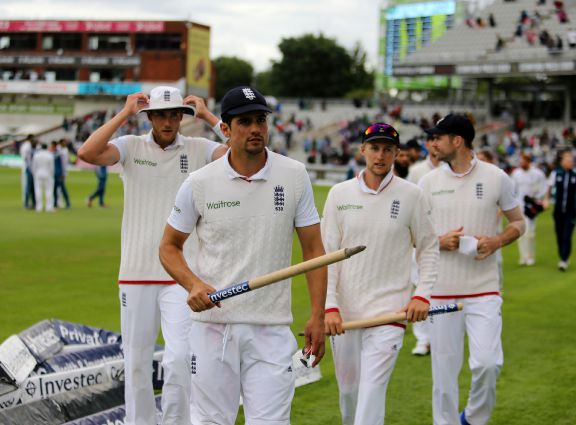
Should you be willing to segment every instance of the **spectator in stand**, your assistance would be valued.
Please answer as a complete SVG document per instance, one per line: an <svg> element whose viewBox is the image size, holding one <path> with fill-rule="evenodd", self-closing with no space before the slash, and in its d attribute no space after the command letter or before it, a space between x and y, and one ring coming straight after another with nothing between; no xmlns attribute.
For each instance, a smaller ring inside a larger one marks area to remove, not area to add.
<svg viewBox="0 0 576 425"><path fill-rule="evenodd" d="M494 28L495 27L497 26L495 18L493 14L494 13L490 13L488 19L490 27Z"/></svg>
<svg viewBox="0 0 576 425"><path fill-rule="evenodd" d="M498 34L497 37L496 45L495 46L495 50L498 51L502 50L505 46L505 42L502 37Z"/></svg>
<svg viewBox="0 0 576 425"><path fill-rule="evenodd" d="M54 212L53 202L54 182L54 157L53 153L48 151L48 147L46 144L42 144L40 150L35 153L32 159L32 171L34 179L36 202L36 212L42 212L44 208L43 201L45 198L46 205L45 212Z"/></svg>
<svg viewBox="0 0 576 425"><path fill-rule="evenodd" d="M515 193L518 199L525 218L526 230L523 236L519 238L518 244L520 256L519 263L521 265L531 266L535 264L535 242L536 222L537 206L541 204L546 194L547 186L546 177L540 169L532 165L532 157L529 153L521 152L519 166L512 172L511 177L515 187Z"/></svg>
<svg viewBox="0 0 576 425"><path fill-rule="evenodd" d="M544 46L549 46L549 42L551 38L551 37L547 30L545 29L539 33L539 36L540 44Z"/></svg>
<svg viewBox="0 0 576 425"><path fill-rule="evenodd" d="M571 241L576 219L576 171L574 168L574 156L570 149L561 151L558 155L557 168L551 173L548 183L549 187L544 202L544 207L547 208L553 198L554 206L553 215L558 249L560 260L557 267L561 271L566 271L571 253Z"/></svg>
<svg viewBox="0 0 576 425"><path fill-rule="evenodd" d="M555 46L556 50L561 51L563 50L563 41L561 37L557 33L556 38L556 42Z"/></svg>
<svg viewBox="0 0 576 425"><path fill-rule="evenodd" d="M95 172L98 182L96 190L86 199L86 204L91 209L93 200L97 197L99 198L99 206L103 208L107 208L107 204L105 203L104 199L107 177L107 165L100 165L95 168Z"/></svg>
<svg viewBox="0 0 576 425"><path fill-rule="evenodd" d="M576 48L576 30L573 28L567 32L567 39L570 49Z"/></svg>

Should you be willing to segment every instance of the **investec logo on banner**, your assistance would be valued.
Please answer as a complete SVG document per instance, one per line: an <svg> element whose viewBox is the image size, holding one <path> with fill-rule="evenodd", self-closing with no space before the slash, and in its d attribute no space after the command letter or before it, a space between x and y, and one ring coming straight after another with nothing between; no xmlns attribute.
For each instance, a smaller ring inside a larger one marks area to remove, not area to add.
<svg viewBox="0 0 576 425"><path fill-rule="evenodd" d="M82 388L105 383L104 372L100 371L99 372L91 373L81 372L79 375L71 377L62 377L58 378L53 375L39 375L38 380L30 380L24 388L27 395L33 398L45 398L67 391L73 391Z"/></svg>

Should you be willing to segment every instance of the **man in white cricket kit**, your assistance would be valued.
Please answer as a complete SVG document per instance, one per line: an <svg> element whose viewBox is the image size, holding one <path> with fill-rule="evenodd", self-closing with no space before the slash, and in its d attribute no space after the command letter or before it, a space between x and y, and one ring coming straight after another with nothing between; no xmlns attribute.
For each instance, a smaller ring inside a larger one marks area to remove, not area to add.
<svg viewBox="0 0 576 425"><path fill-rule="evenodd" d="M425 144L428 154L425 159L412 165L409 169L408 175L406 179L414 184L418 184L420 180L424 175L438 167L440 162L435 151L431 148L431 137L427 135ZM416 339L416 344L411 352L413 355L424 356L430 354L430 345L429 324L428 320L413 323L412 326L413 333ZM412 282L416 284L418 281L418 266L415 260L415 256L413 256L412 267Z"/></svg>
<svg viewBox="0 0 576 425"><path fill-rule="evenodd" d="M496 382L503 363L501 336L502 325L497 258L493 253L501 247L511 243L524 233L524 219L516 198L511 179L495 165L480 161L476 157L472 147L475 131L472 122L464 115L449 114L440 120L427 132L435 137L432 144L443 164L423 177L419 183L432 206L432 218L440 244L438 280L432 292L432 305L457 302L464 303L464 311L431 319L431 344L433 387L433 413L435 425L447 425L464 424L483 425L488 423L496 400ZM458 377L462 366L465 332L469 342L469 364L472 374L472 382L466 407L459 416ZM502 210L509 223L502 232L498 231L498 207Z"/></svg>
<svg viewBox="0 0 576 425"><path fill-rule="evenodd" d="M160 258L165 268L188 292L188 303L194 312L190 336L191 345L192 389L191 407L194 424L234 425L242 394L246 423L250 425L282 425L290 423L291 402L294 392L294 378L292 370L292 356L298 347L288 325L292 322L290 280L279 282L225 301L215 309L208 293L289 266L291 261L293 233L295 229L301 244L304 260L324 255L318 214L314 204L312 186L305 168L301 163L266 150L268 138L267 114L271 112L264 97L255 89L243 86L230 90L222 100L222 131L229 139L230 150L226 156L191 174L179 190L173 210L168 220L160 249ZM326 294L326 267L306 273L311 303L311 316L305 328L306 349L316 356L314 367L324 355L324 306ZM191 271L182 253L182 244L195 229L199 239L198 250L194 252L196 267Z"/></svg>
<svg viewBox="0 0 576 425"><path fill-rule="evenodd" d="M332 335L332 345L340 396L342 423L346 425L375 425L384 423L386 389L403 341L406 324L400 323L343 332L341 322L371 318L388 313L405 311L409 322L425 320L428 313L431 292L437 275L438 241L430 219L430 207L419 187L395 176L392 169L399 144L399 135L391 125L376 122L367 128L363 135L361 151L366 160L366 168L355 178L336 185L329 191L322 220L323 243L328 251L364 244L367 248L365 255L352 258L345 262L329 266L326 311L326 331ZM413 297L410 277L413 247L416 246L416 257L420 270L420 278Z"/></svg>
<svg viewBox="0 0 576 425"><path fill-rule="evenodd" d="M190 323L185 291L165 272L158 258L158 248L166 219L173 205L178 188L190 172L198 169L225 153L227 147L206 139L186 137L178 133L183 114L194 115L206 121L219 134L219 119L207 110L202 99L190 95L183 100L178 89L161 85L151 90L150 97L142 93L130 94L120 112L91 135L79 150L80 159L96 165L110 165L120 162L123 167L124 199L119 280L121 311L121 327L125 365L125 381L126 425L156 425L157 421L152 382L152 365L155 342L161 324L165 347L162 363L164 370L164 384L162 392L162 424L186 425L190 423L189 403L190 383L187 335ZM110 140L126 119L140 112L146 112L153 129L145 136L126 135Z"/></svg>
<svg viewBox="0 0 576 425"><path fill-rule="evenodd" d="M521 209L524 214L526 225L526 233L518 240L518 245L520 257L519 264L522 265L531 266L535 264L535 246L536 216L525 208L525 201L532 203L540 203L544 200L547 190L547 180L545 174L538 168L532 165L532 156L524 152L520 154L519 167L512 172L511 177L515 185L515 192L520 204Z"/></svg>
<svg viewBox="0 0 576 425"><path fill-rule="evenodd" d="M43 201L44 199L46 203L45 212L54 212L53 198L54 186L54 155L48 148L46 144L42 144L41 149L37 151L32 158L31 167L34 180L34 191L35 195L36 211L40 212L44 210Z"/></svg>

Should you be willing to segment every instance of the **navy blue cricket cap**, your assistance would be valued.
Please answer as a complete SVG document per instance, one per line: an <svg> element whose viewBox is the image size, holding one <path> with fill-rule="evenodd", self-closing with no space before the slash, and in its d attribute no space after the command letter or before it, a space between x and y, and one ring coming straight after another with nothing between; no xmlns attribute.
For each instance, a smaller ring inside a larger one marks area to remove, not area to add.
<svg viewBox="0 0 576 425"><path fill-rule="evenodd" d="M465 115L455 114L449 114L438 120L434 127L430 128L424 131L430 136L448 134L452 134L460 136L469 142L472 142L475 136L475 131L472 123Z"/></svg>
<svg viewBox="0 0 576 425"><path fill-rule="evenodd" d="M260 111L271 113L272 111L268 106L264 96L254 88L247 86L239 86L228 91L221 100L221 114L226 115L233 116L249 112Z"/></svg>
<svg viewBox="0 0 576 425"><path fill-rule="evenodd" d="M362 136L362 143L369 142L390 142L396 146L400 146L400 140L399 135L395 128L390 125L386 123L374 123L367 128L364 132Z"/></svg>

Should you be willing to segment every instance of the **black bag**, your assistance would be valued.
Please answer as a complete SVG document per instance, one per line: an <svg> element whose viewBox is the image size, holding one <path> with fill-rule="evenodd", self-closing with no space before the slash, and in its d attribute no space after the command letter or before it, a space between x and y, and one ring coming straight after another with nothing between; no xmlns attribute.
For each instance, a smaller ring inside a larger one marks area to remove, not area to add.
<svg viewBox="0 0 576 425"><path fill-rule="evenodd" d="M544 210L544 209L541 203L533 198L525 195L524 200L524 215L530 219L533 219Z"/></svg>

